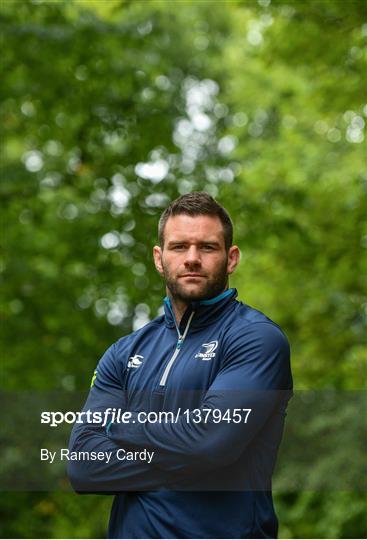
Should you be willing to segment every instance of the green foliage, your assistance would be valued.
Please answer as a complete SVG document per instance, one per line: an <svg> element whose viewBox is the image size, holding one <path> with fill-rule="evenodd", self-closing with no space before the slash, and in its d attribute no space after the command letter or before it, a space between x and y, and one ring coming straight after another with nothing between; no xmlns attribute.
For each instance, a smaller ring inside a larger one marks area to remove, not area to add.
<svg viewBox="0 0 367 540"><path fill-rule="evenodd" d="M241 299L264 311L285 329L292 345L296 389L332 388L348 390L366 387L366 252L367 178L365 160L367 10L364 1L313 0L309 2L275 0L212 2L151 2L107 1L42 2L37 0L1 3L2 77L1 95L2 162L1 187L4 256L0 263L6 289L2 298L3 326L2 386L8 390L86 390L98 358L109 344L157 313L164 289L150 258L159 214L170 199L194 189L204 189L216 196L232 214L244 261L231 283L238 287ZM4 537L103 537L110 500L102 497L80 497L67 493L13 493L2 498ZM276 494L282 537L359 537L367 530L364 492L301 492Z"/></svg>

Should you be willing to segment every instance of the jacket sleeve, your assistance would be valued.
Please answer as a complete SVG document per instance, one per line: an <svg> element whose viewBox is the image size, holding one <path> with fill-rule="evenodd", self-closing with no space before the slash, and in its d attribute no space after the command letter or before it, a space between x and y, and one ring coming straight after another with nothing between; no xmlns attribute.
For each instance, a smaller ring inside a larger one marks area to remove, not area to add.
<svg viewBox="0 0 367 540"><path fill-rule="evenodd" d="M129 490L161 489L168 481L168 475L163 471L158 469L146 461L138 461L117 460L116 453L122 446L107 437L103 421L99 424L88 423L75 424L70 438L69 447L70 452L80 452L80 458L68 462L68 474L71 484L75 491L82 493L93 493L102 492L109 494ZM114 345L108 349L99 362L92 381L92 386L83 411L100 412L103 420L104 413L108 408L125 409L125 397L123 389L123 381L120 374L122 370L117 369ZM83 459L84 455L98 452L111 453L111 457L108 463L104 460L93 460ZM123 448L130 450L127 443Z"/></svg>
<svg viewBox="0 0 367 540"><path fill-rule="evenodd" d="M166 423L131 423L127 425L113 424L109 432L110 440L119 445L130 444L138 448L148 448L156 450L155 465L165 471L176 472L181 471L186 473L209 470L228 465L236 461L261 430L273 414L284 414L287 402L291 394L292 383L290 368L290 353L287 339L278 327L270 322L257 322L235 331L228 335L224 348L222 366L204 397L200 409L202 414L199 422L198 412L192 411L189 416L183 414L176 422ZM228 410L230 417L240 410L242 420L238 423L224 420L217 422L213 414L205 418L204 412L208 409L219 411L223 414Z"/></svg>

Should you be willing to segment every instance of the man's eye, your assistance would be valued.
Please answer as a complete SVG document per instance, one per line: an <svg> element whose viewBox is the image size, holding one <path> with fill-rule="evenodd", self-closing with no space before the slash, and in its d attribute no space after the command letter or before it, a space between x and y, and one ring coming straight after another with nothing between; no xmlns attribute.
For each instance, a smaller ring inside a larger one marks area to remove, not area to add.
<svg viewBox="0 0 367 540"><path fill-rule="evenodd" d="M174 245L172 249L176 251L182 251L184 249L184 245Z"/></svg>
<svg viewBox="0 0 367 540"><path fill-rule="evenodd" d="M214 246L210 245L203 245L202 248L204 251L212 251L214 250Z"/></svg>

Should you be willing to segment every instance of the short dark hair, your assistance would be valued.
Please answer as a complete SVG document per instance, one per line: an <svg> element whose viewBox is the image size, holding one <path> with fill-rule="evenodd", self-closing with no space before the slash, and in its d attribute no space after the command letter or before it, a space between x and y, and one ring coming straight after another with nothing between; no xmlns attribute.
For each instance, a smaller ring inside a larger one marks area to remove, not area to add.
<svg viewBox="0 0 367 540"><path fill-rule="evenodd" d="M226 210L212 197L207 192L193 192L188 194L183 195L171 202L169 206L165 209L160 218L158 226L158 234L161 247L164 245L164 231L167 220L171 217L183 214L191 216L206 215L218 217L223 225L225 247L227 251L231 247L233 240L233 225L230 217Z"/></svg>

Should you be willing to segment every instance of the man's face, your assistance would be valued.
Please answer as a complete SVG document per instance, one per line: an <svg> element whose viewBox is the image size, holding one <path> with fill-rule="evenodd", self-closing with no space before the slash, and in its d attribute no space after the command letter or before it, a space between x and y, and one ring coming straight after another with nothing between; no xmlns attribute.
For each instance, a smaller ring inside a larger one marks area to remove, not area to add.
<svg viewBox="0 0 367 540"><path fill-rule="evenodd" d="M232 272L237 264L239 254L237 246L232 246L227 254L225 247L223 226L218 217L205 215L193 216L183 214L168 218L164 231L164 248L154 247L154 254L155 263L158 271L164 277L167 288L173 298L185 302L207 299L219 294L227 287L228 274Z"/></svg>

